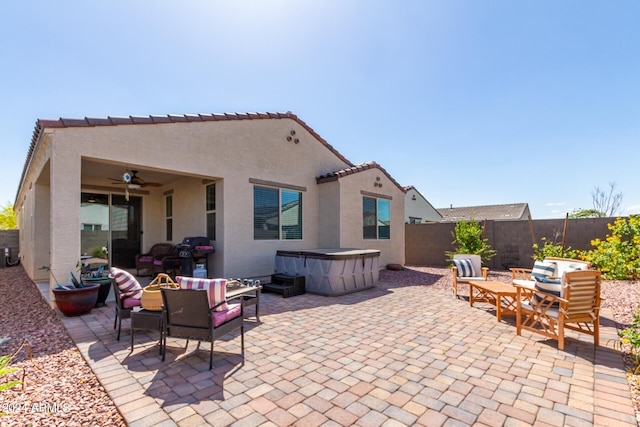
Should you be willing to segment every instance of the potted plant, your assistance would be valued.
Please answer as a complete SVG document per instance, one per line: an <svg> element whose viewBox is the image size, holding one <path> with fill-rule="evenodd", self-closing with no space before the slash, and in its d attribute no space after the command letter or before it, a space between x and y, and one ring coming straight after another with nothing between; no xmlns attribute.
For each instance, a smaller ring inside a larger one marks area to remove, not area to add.
<svg viewBox="0 0 640 427"><path fill-rule="evenodd" d="M78 266L81 273L80 280L84 285L91 283L99 284L100 288L97 301L95 307L101 307L106 305L106 300L109 294L111 287L111 279L109 275L108 263L105 259L94 257L86 259L82 259Z"/></svg>
<svg viewBox="0 0 640 427"><path fill-rule="evenodd" d="M71 272L71 277L68 281L68 285L61 285L51 270L49 266L44 266L40 269L49 271L57 286L52 289L57 307L65 316L75 316L89 313L96 304L100 288L100 284L96 283L91 283L83 284L83 282L77 279L73 272Z"/></svg>

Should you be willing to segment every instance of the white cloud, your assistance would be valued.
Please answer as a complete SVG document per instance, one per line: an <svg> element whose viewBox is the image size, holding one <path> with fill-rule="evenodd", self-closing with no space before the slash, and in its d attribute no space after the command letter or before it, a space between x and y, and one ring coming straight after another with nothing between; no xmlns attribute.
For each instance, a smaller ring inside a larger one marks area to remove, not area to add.
<svg viewBox="0 0 640 427"><path fill-rule="evenodd" d="M549 206L562 206L566 204L566 202L548 202L544 205Z"/></svg>
<svg viewBox="0 0 640 427"><path fill-rule="evenodd" d="M640 205L631 205L633 206L626 207L623 211L627 214L635 214L640 213Z"/></svg>

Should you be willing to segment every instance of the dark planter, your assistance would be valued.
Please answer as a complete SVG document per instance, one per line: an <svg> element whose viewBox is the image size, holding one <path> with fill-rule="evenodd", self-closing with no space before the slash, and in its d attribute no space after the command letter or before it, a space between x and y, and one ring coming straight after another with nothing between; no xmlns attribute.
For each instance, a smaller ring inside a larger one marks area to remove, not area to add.
<svg viewBox="0 0 640 427"><path fill-rule="evenodd" d="M100 284L88 284L84 287L70 290L60 289L53 289L52 291L55 297L55 301L58 308L65 316L76 316L89 313L96 304L100 288Z"/></svg>
<svg viewBox="0 0 640 427"><path fill-rule="evenodd" d="M98 294L97 301L94 307L101 307L106 305L106 300L109 294L111 287L111 280L108 276L93 278L95 277L82 277L82 281L84 285L95 284L99 284L100 288Z"/></svg>

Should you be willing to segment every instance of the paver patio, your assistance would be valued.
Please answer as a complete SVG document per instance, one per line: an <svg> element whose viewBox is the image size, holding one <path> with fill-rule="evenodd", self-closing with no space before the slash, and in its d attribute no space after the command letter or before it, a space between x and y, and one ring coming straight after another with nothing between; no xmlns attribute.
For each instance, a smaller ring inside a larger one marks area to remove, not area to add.
<svg viewBox="0 0 640 427"><path fill-rule="evenodd" d="M637 426L621 355L612 345L617 336L610 311L602 312L601 347L594 348L592 338L569 332L565 350L559 352L555 342L527 332L517 337L514 316L507 316L497 323L493 307L482 303L470 309L467 301L456 299L449 293L424 286L399 286L379 283L376 288L341 297L325 297L308 294L285 299L276 294L262 294L261 323L247 321L245 361L239 356L240 342L237 334L215 342L214 368L208 371L208 343L196 353L193 341L185 352L183 340L169 340L166 362L158 357L157 332L136 333L136 348L130 355L128 321L123 321L123 335L120 342L115 340L113 303L80 317L62 319L81 352L118 407L129 426L213 425L253 426L264 425L337 426L462 425L513 426L522 425L615 426Z"/></svg>

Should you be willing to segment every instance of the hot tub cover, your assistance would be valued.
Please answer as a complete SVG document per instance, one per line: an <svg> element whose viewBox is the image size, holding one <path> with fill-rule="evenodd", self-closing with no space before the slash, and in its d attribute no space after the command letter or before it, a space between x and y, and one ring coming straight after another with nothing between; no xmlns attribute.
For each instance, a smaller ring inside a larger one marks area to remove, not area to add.
<svg viewBox="0 0 640 427"><path fill-rule="evenodd" d="M296 276L305 275L306 292L335 296L354 292L374 287L378 279L380 250L370 249L342 248L323 248L319 249L295 250L278 250L275 259L275 273Z"/></svg>

